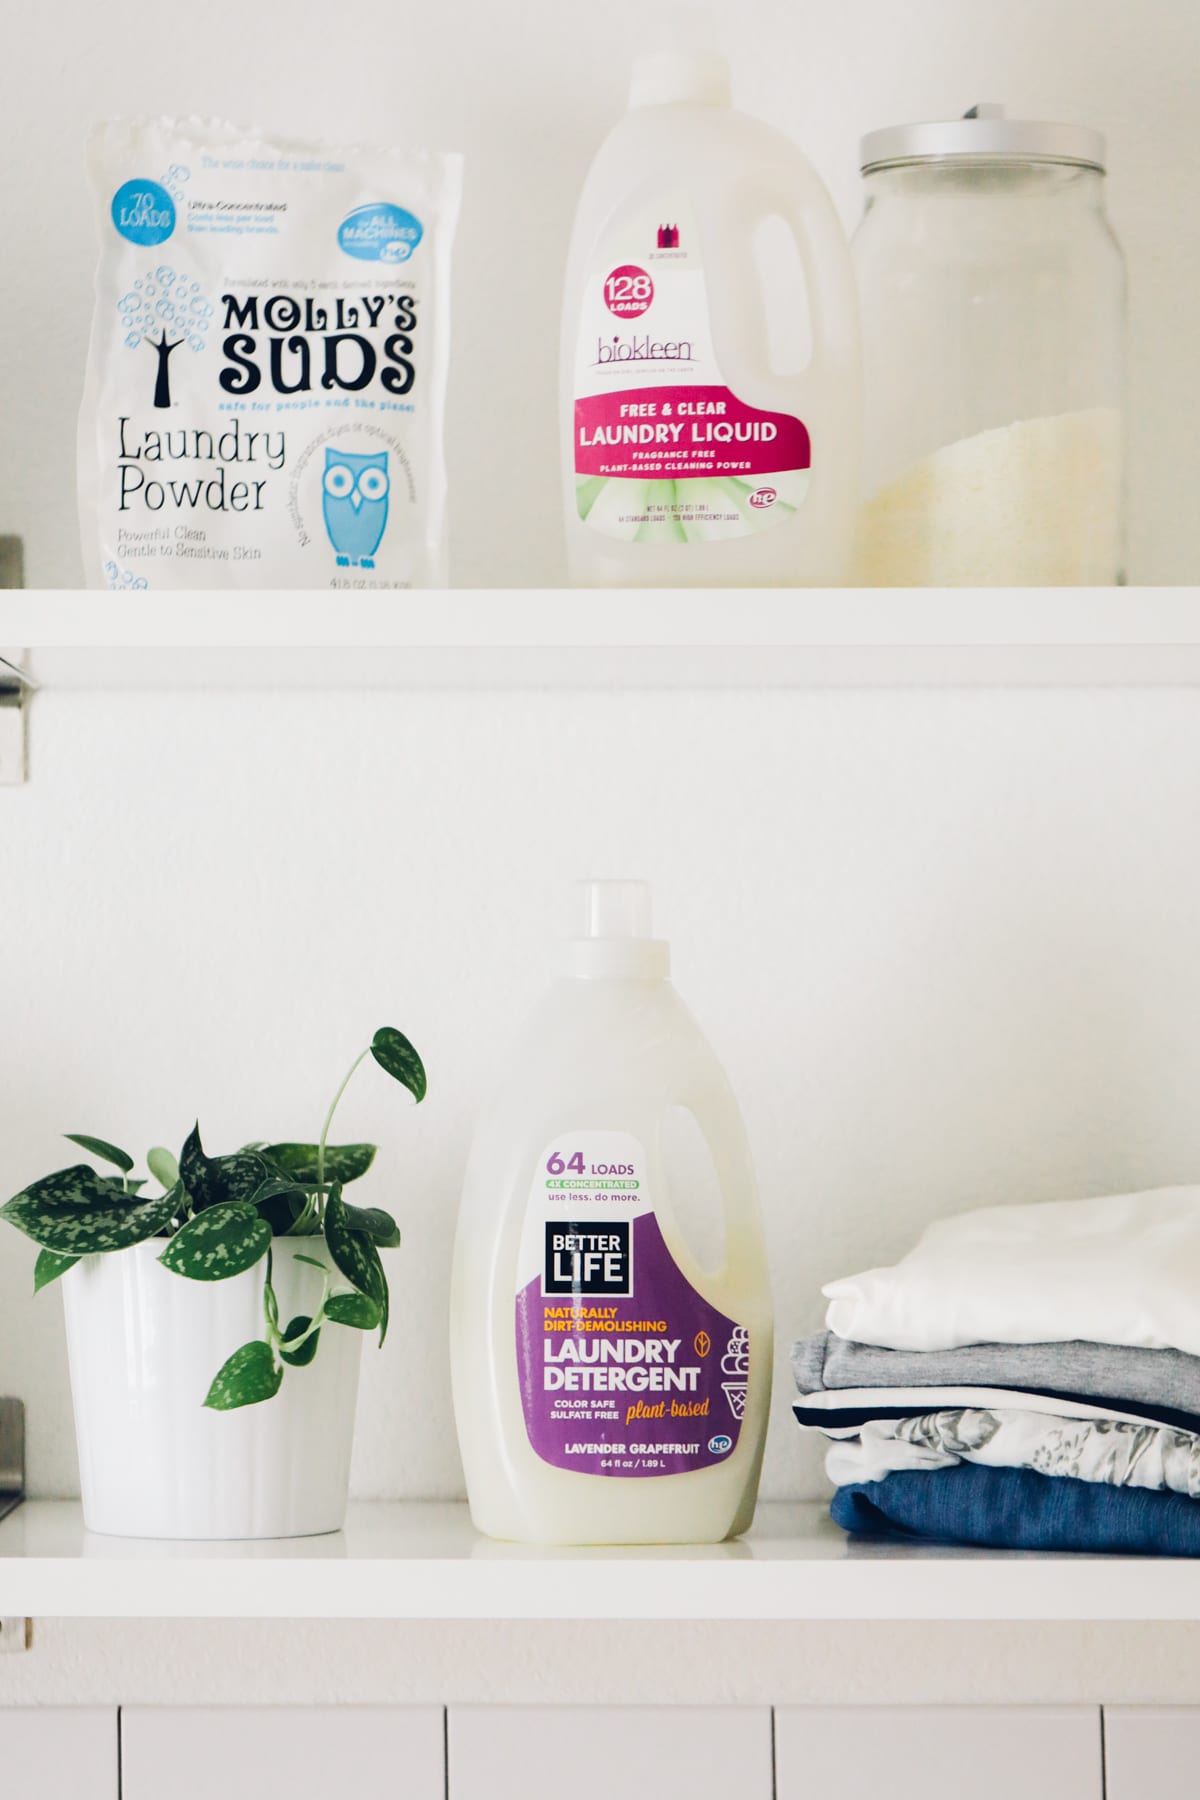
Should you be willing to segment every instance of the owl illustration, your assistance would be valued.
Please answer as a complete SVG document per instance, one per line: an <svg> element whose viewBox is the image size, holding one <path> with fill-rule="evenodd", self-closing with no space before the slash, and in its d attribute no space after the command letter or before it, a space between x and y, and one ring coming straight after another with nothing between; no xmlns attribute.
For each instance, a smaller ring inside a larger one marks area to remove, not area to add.
<svg viewBox="0 0 1200 1800"><path fill-rule="evenodd" d="M387 452L369 455L353 454L326 446L323 482L323 515L328 536L340 566L355 565L374 568L374 555L383 537L388 517L390 488Z"/></svg>

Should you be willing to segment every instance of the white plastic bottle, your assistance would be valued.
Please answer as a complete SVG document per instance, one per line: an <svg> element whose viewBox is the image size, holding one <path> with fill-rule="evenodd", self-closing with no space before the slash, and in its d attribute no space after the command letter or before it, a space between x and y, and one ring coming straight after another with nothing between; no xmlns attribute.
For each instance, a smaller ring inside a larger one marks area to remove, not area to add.
<svg viewBox="0 0 1200 1800"><path fill-rule="evenodd" d="M641 56L634 68L629 110L602 145L584 187L570 251L564 310L560 399L565 513L571 579L578 585L831 585L850 579L861 507L862 376L856 288L846 239L826 188L791 139L731 109L728 67L716 51L687 47ZM761 230L782 220L802 271L786 294L770 284ZM806 294L809 344L792 371L776 368L769 326L783 300L802 340Z"/></svg>
<svg viewBox="0 0 1200 1800"><path fill-rule="evenodd" d="M452 1288L451 1345L455 1413L474 1523L491 1537L548 1544L716 1542L744 1531L753 1515L767 1422L772 1370L772 1320L764 1241L749 1153L736 1101L714 1055L670 983L668 946L650 937L650 889L638 881L584 884L585 934L567 945L566 969L534 1015L476 1135L459 1219ZM673 1183L669 1125L678 1107L690 1113L702 1137L720 1193L723 1248L711 1268L698 1259L696 1197Z"/></svg>

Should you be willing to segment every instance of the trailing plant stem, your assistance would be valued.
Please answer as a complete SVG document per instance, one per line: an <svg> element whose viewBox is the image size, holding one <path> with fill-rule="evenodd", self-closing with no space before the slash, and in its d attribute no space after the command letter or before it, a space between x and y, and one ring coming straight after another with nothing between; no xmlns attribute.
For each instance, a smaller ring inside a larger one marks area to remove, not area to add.
<svg viewBox="0 0 1200 1800"><path fill-rule="evenodd" d="M362 1051L355 1060L338 1090L327 1113L318 1146L317 1167L317 1184L323 1216L324 1176L324 1164L327 1139L336 1110L353 1076L362 1062L371 1054L370 1046Z"/></svg>
<svg viewBox="0 0 1200 1800"><path fill-rule="evenodd" d="M326 1279L321 1300L316 1312L312 1316L308 1328L294 1339L279 1337L278 1341L281 1347L286 1349L289 1353L293 1353L311 1337L320 1330L325 1320L325 1308L330 1292L330 1282Z"/></svg>

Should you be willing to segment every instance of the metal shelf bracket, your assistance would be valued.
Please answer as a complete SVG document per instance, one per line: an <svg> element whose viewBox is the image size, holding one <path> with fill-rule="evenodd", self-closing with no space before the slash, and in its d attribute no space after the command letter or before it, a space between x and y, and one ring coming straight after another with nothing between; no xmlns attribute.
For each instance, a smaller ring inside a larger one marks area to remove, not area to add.
<svg viewBox="0 0 1200 1800"><path fill-rule="evenodd" d="M0 1519L19 1506L25 1497L25 1443L23 1402L14 1398L0 1398ZM1 1616L0 1621L0 1655L25 1652L32 1646L32 1620L28 1618Z"/></svg>
<svg viewBox="0 0 1200 1800"><path fill-rule="evenodd" d="M22 667L24 652L16 650L0 650L0 785L18 785L25 782L27 774L27 735L28 701L34 686Z"/></svg>
<svg viewBox="0 0 1200 1800"><path fill-rule="evenodd" d="M0 1519L13 1510L25 1498L25 1439L23 1402L14 1398L0 1398Z"/></svg>

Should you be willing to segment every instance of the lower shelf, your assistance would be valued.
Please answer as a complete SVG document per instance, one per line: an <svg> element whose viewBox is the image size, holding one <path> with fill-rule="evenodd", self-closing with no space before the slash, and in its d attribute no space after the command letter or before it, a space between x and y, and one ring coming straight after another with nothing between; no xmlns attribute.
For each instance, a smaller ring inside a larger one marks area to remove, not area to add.
<svg viewBox="0 0 1200 1800"><path fill-rule="evenodd" d="M0 1616L96 1618L354 1618L445 1620L588 1619L650 1620L855 1620L1200 1621L1200 1561L1010 1553L849 1540L830 1521L824 1505L763 1504L749 1536L726 1546L542 1549L486 1541L473 1531L465 1505L428 1503L355 1503L341 1534L307 1539L209 1544L128 1540L87 1534L77 1502L37 1501L23 1504L0 1525Z"/></svg>

